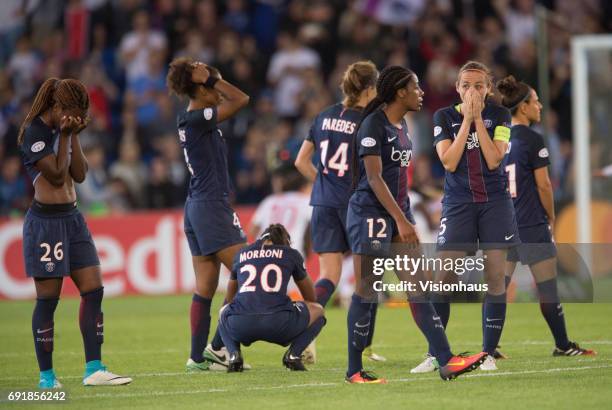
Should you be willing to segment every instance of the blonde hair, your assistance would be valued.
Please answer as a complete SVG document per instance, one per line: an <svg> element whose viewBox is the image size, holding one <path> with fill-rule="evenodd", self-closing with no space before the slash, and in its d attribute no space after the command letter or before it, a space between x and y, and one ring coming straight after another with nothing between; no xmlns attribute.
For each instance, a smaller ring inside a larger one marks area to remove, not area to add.
<svg viewBox="0 0 612 410"><path fill-rule="evenodd" d="M341 85L341 89L345 97L344 104L349 107L354 107L358 102L361 92L370 87L374 87L378 77L378 71L374 63L368 60L356 62L348 66L348 67L344 73Z"/></svg>

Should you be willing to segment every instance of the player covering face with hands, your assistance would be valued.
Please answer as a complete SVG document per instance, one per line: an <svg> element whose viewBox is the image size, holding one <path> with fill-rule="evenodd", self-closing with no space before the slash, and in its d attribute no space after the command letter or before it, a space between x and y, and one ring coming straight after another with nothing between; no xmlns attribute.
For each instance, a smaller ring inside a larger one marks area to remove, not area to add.
<svg viewBox="0 0 612 410"><path fill-rule="evenodd" d="M455 88L462 102L439 110L434 115L434 144L438 155L446 171L442 212L437 240L438 259L459 259L473 253L479 248L484 252L484 272L488 290L483 303L482 325L483 329L483 350L489 355L481 368L492 370L495 366L494 354L505 322L506 302L504 270L507 249L520 243L513 204L506 189L506 179L501 163L507 150L510 133L510 112L505 108L490 102L487 98L492 89L491 71L484 64L470 60L460 70ZM431 296L437 312L446 328L450 315L450 295L439 293ZM436 370L437 366L431 346L429 354L423 363L411 371L417 373ZM453 271L439 271L437 280L450 281L455 279Z"/></svg>
<svg viewBox="0 0 612 410"><path fill-rule="evenodd" d="M83 339L86 365L82 383L87 386L129 384L133 379L114 374L108 371L101 361L101 346L103 342L103 314L101 308L103 293L100 264L95 246L85 220L76 207L77 198L74 183L84 182L88 167L77 135L87 126L89 101L86 89L78 80L50 78L46 80L36 94L33 104L20 130L18 139L25 167L34 185L34 200L25 217L23 229L23 248L26 274L34 279L37 297L32 319L32 330L36 355L40 371L39 388L62 388L53 368L52 355L54 348L54 313L58 303L64 277L70 276L81 293L81 303L79 313L79 324Z"/></svg>

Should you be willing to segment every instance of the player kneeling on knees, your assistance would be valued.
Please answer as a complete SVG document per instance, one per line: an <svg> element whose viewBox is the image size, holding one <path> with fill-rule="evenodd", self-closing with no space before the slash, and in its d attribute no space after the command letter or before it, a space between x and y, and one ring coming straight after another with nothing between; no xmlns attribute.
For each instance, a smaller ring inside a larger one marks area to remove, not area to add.
<svg viewBox="0 0 612 410"><path fill-rule="evenodd" d="M291 238L282 224L273 224L266 229L257 241L242 249L235 257L227 292L228 304L221 309L218 328L230 356L228 372L239 372L243 370L243 361L240 349L241 344L247 346L257 341L264 341L289 347L282 359L283 364L288 370L306 371L301 359L301 354L317 336L326 322L323 307L316 302L313 284L305 269L304 261L299 252L291 247ZM287 287L292 276L305 301L292 302L287 295Z"/></svg>

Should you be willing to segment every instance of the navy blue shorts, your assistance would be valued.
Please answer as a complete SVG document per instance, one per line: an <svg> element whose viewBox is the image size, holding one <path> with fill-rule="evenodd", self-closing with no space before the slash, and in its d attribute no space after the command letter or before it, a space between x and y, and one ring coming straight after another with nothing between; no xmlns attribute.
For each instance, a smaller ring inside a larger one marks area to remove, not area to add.
<svg viewBox="0 0 612 410"><path fill-rule="evenodd" d="M310 316L307 306L304 302L292 302L285 310L281 310L273 313L263 314L247 314L235 312L231 304L221 312L219 320L221 325L226 330L226 334L236 342L241 344L247 346L257 341L264 341L284 346L291 344L293 340L307 329L309 324Z"/></svg>
<svg viewBox="0 0 612 410"><path fill-rule="evenodd" d="M192 256L203 256L213 254L221 250L236 244L245 243L246 236L241 226L237 215L226 200L196 200L187 198L184 211L184 229Z"/></svg>
<svg viewBox="0 0 612 410"><path fill-rule="evenodd" d="M72 271L100 264L96 249L91 234L83 217L76 207L75 203L67 204L49 205L41 204L35 201L26 214L23 227L23 249L26 273L28 277L45 278L69 276Z"/></svg>
<svg viewBox="0 0 612 410"><path fill-rule="evenodd" d="M350 249L346 230L346 222L347 208L336 208L321 206L313 206L311 225L312 248L315 253L339 252L344 253Z"/></svg>
<svg viewBox="0 0 612 410"><path fill-rule="evenodd" d="M515 246L520 240L513 203L511 199L481 203L443 204L440 226L437 238L437 250L453 250L473 252L477 249L502 249Z"/></svg>
<svg viewBox="0 0 612 410"><path fill-rule="evenodd" d="M508 250L507 260L511 262L520 262L524 265L531 265L557 256L557 251L556 247L552 239L549 224L540 224L534 226L518 228L521 242L518 246L512 248Z"/></svg>
<svg viewBox="0 0 612 410"><path fill-rule="evenodd" d="M397 226L393 218L386 212L374 207L364 207L357 205L353 202L349 202L347 217L347 227L351 249L354 254L367 255L375 256L387 252L391 243L393 238L399 234ZM408 209L404 214L410 223L415 224L415 220Z"/></svg>

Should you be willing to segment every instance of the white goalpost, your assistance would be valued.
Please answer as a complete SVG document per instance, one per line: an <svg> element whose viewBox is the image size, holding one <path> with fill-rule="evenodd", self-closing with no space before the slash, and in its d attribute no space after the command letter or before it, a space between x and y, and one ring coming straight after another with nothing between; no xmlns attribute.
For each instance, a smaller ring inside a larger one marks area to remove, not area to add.
<svg viewBox="0 0 612 410"><path fill-rule="evenodd" d="M590 150L592 126L591 126L589 90L589 53L598 50L612 52L612 34L604 35L583 35L573 37L571 41L572 73L572 103L573 137L575 168L575 178L574 183L577 214L577 243L584 244L592 243L592 217L591 213L592 189L591 154ZM612 89L610 93L612 100Z"/></svg>

